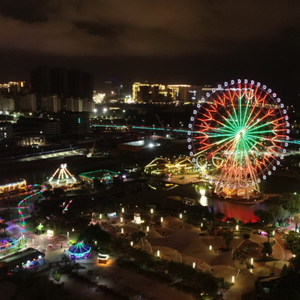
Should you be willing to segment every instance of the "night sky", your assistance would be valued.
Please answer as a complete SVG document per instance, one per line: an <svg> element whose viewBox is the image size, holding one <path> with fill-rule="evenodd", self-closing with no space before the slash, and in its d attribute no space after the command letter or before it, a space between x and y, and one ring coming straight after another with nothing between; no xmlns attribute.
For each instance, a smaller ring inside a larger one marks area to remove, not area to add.
<svg viewBox="0 0 300 300"><path fill-rule="evenodd" d="M134 80L164 83L213 84L233 79L246 78L262 82L275 91L288 102L300 101L300 60L300 1L266 0L143 0L0 0L0 81L19 80L30 80L30 70L40 64L55 67L76 68L93 73L95 80L95 88L99 89L104 80L114 78L124 83L127 91Z"/></svg>

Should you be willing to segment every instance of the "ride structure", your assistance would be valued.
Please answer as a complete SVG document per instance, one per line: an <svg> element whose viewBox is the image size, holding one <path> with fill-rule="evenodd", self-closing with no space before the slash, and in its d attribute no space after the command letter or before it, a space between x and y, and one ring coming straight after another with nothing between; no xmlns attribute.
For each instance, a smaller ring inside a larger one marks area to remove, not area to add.
<svg viewBox="0 0 300 300"><path fill-rule="evenodd" d="M71 183L76 183L77 181L73 175L69 172L67 168L67 164L61 164L59 168L57 169L49 180L50 185L51 184L62 185L67 185Z"/></svg>
<svg viewBox="0 0 300 300"><path fill-rule="evenodd" d="M73 259L85 259L89 257L92 248L91 247L80 242L78 242L78 243L70 247L67 252L70 258Z"/></svg>
<svg viewBox="0 0 300 300"><path fill-rule="evenodd" d="M204 175L214 186L214 192L225 198L247 199L257 196L260 192L259 183L274 171L279 166L288 145L290 131L287 112L280 98L270 89L258 82L250 81L244 79L225 83L206 95L197 106L190 120L188 135L188 147L192 160L201 173L203 173L202 165L211 165L211 169ZM203 164L204 159L209 163Z"/></svg>
<svg viewBox="0 0 300 300"><path fill-rule="evenodd" d="M163 158L161 157L153 159L151 162L144 167L144 171L147 173L159 175L166 174L166 175L171 174L169 175L188 174L193 174L198 171L196 170L191 158L190 157L182 156L172 161L168 158Z"/></svg>

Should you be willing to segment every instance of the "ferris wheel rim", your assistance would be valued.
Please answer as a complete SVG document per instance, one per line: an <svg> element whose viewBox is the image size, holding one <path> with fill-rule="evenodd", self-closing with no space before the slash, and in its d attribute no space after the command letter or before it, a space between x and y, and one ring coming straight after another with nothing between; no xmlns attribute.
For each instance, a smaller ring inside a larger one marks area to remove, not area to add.
<svg viewBox="0 0 300 300"><path fill-rule="evenodd" d="M246 85L246 88L250 86L255 88L268 97L268 101L272 100L272 103L267 102L268 105L277 105L276 109L277 113L281 116L282 120L284 120L285 128L283 128L285 140L277 141L278 145L282 148L282 152L275 153L277 158L279 155L279 160L275 160L278 166L278 161L283 160L283 155L286 151L286 147L288 146L288 142L289 138L288 133L290 132L287 111L284 106L277 94L267 87L267 86L253 80L248 80L246 79L242 80L238 79L237 81L231 80L230 83L226 82L222 85L218 85L217 89L212 89L212 93L207 93L206 98L202 98L200 103L197 104L197 108L193 109L193 114L190 119L189 129L188 134L188 148L193 161L196 165L197 161L196 157L200 152L196 152L195 141L195 137L200 131L195 129L197 120L197 116L203 105L207 104L208 99L213 99L213 95L219 92L228 92L230 89L239 88L238 86ZM271 175L272 171L276 171L276 167L272 162L258 172L260 177L261 175L264 180L266 177L266 175ZM257 179L260 181L260 178Z"/></svg>

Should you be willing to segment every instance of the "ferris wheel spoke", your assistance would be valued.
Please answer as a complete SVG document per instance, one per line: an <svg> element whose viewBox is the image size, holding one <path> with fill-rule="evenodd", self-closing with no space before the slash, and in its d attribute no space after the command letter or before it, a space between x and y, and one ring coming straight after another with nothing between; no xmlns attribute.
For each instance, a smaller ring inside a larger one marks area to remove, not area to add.
<svg viewBox="0 0 300 300"><path fill-rule="evenodd" d="M235 129L239 128L238 127L235 121L229 111L230 110L226 110L227 115L230 117L231 123L230 122L226 117L227 116L222 115L219 111L217 112L218 116L222 118L226 123L227 123L229 124L225 126L228 128L230 128L230 130Z"/></svg>
<svg viewBox="0 0 300 300"><path fill-rule="evenodd" d="M264 123L261 121L264 121L265 117L264 119L260 119L258 123L257 121L256 124L253 124L246 129L250 132L253 130L257 130L264 127L272 127L270 126L274 127L274 121L268 121ZM256 125L256 127L253 126Z"/></svg>
<svg viewBox="0 0 300 300"><path fill-rule="evenodd" d="M246 118L250 115L248 114L249 106L249 100L246 100L246 108L243 115L244 117L243 116L243 121L242 123L244 127L245 127L245 126L247 123Z"/></svg>
<svg viewBox="0 0 300 300"><path fill-rule="evenodd" d="M247 196L254 190L259 192L259 176L266 173L271 174L270 168L275 169L274 163L278 164L277 157L284 153L284 149L288 144L288 118L282 104L276 94L266 87L252 81L251 82L238 80L238 83L224 84L223 88L218 89L208 96L206 102L198 108L197 115L194 122L191 141L194 151L190 152L193 157L199 157L203 156L209 159L220 159L222 163L214 164L216 174L215 191L229 196L232 192L235 196L243 195Z"/></svg>
<svg viewBox="0 0 300 300"><path fill-rule="evenodd" d="M205 150L205 151L216 146L216 144L219 144L224 142L229 139L225 139L221 141L219 141L215 143L207 144L209 143L204 144L204 146L200 148L198 148L198 151ZM222 146L219 148L217 149L219 150L225 147L229 142L226 143Z"/></svg>
<svg viewBox="0 0 300 300"><path fill-rule="evenodd" d="M270 116L270 111L266 112L268 113L262 112L260 109L256 114L249 122L247 125L248 129L250 129L260 123L261 125L255 128L259 128L261 126L265 126L265 122L264 124L263 122L266 118ZM262 117L258 119L258 118L261 114L262 116Z"/></svg>

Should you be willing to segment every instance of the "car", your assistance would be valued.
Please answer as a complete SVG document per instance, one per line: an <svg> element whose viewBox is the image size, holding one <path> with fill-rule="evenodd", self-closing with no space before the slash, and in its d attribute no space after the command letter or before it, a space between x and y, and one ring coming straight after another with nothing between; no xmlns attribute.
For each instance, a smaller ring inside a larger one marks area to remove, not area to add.
<svg viewBox="0 0 300 300"><path fill-rule="evenodd" d="M282 232L282 228L277 228L276 231L278 233Z"/></svg>

